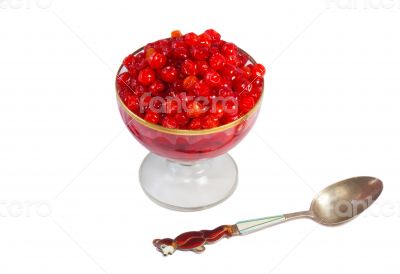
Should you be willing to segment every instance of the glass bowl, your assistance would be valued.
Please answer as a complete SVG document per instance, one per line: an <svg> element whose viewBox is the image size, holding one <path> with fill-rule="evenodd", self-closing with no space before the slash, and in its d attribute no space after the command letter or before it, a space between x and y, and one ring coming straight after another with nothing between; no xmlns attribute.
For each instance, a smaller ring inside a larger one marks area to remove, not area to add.
<svg viewBox="0 0 400 274"><path fill-rule="evenodd" d="M143 160L139 172L139 180L144 191L154 202L166 208L184 211L191 211L204 209L215 205L227 199L236 189L238 178L238 170L233 158L226 153L241 141L247 134L254 124L259 112L263 95L263 92L253 108L243 116L232 122L215 128L198 130L172 129L148 122L130 110L123 102L117 90L117 100L120 113L125 124L134 137L151 152ZM126 70L122 64L118 71L117 76ZM249 58L249 62L255 64L255 60L243 51ZM144 48L139 48L134 54L141 52Z"/></svg>

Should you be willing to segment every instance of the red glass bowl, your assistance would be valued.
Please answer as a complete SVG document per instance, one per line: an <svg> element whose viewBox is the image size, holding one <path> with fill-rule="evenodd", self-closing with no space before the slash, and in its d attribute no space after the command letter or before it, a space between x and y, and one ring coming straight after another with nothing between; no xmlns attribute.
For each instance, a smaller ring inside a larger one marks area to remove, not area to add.
<svg viewBox="0 0 400 274"><path fill-rule="evenodd" d="M190 162L202 159L206 159L215 157L225 153L239 143L250 130L256 120L261 104L262 94L253 109L239 119L227 124L212 129L194 130L172 129L166 128L159 125L148 122L137 115L127 108L117 92L117 100L120 113L125 124L130 131L137 140L150 151L162 157L179 161ZM250 62L255 63L254 59L248 55ZM118 72L119 75L124 66L121 66ZM143 48L136 51L140 52Z"/></svg>

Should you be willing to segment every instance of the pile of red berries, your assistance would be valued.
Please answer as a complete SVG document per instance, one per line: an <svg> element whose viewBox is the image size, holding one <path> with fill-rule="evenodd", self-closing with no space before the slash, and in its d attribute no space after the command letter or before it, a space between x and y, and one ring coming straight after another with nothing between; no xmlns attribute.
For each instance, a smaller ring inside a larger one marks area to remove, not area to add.
<svg viewBox="0 0 400 274"><path fill-rule="evenodd" d="M180 31L173 31L170 38L160 40L146 45L143 50L135 55L128 55L123 62L123 67L116 79L116 84L119 95L125 106L137 115L149 122L161 125L168 128L188 129L192 130L213 128L236 120L253 108L260 97L263 89L265 69L263 65L250 63L248 55L239 49L235 44L221 40L221 35L212 28L199 35L192 32L182 35Z"/></svg>

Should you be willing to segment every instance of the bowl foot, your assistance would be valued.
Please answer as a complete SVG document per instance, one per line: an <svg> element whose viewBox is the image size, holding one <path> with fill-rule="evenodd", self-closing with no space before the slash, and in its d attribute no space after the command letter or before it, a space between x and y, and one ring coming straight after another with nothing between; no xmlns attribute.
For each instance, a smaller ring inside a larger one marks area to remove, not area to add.
<svg viewBox="0 0 400 274"><path fill-rule="evenodd" d="M233 193L236 188L238 177L238 172L236 164L231 156L225 154L211 159L207 159L189 163L182 163L173 161L151 153L146 156L141 165L139 172L139 177L141 185L145 193L156 203L169 209L184 211L193 211L202 210L211 207L220 203L227 199Z"/></svg>

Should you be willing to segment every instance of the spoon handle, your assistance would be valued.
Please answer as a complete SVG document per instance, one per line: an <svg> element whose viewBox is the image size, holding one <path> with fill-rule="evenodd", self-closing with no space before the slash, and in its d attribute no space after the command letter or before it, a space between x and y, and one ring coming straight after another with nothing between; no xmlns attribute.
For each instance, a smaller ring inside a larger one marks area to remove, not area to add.
<svg viewBox="0 0 400 274"><path fill-rule="evenodd" d="M190 231L181 234L174 239L168 238L153 240L153 245L164 255L172 255L175 250L190 251L200 253L205 250L205 245L213 243L223 238L227 238L240 235L245 235L289 220L311 216L308 211L303 211L294 213L287 214L254 219L239 222L234 225L223 225L211 230Z"/></svg>

